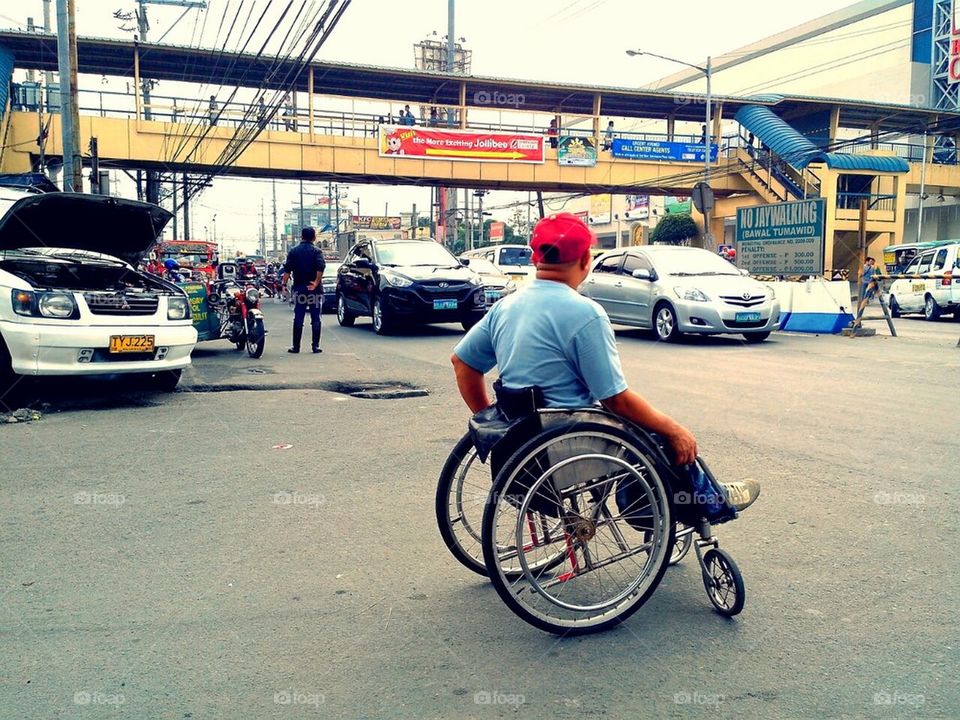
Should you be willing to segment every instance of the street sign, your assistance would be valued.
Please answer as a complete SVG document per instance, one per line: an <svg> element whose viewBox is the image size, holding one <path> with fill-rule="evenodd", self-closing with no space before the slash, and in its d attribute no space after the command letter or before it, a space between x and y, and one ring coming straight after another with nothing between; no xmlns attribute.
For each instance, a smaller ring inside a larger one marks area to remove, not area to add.
<svg viewBox="0 0 960 720"><path fill-rule="evenodd" d="M700 182L694 188L692 192L692 200L694 205L698 212L703 213L712 211L715 204L713 191L707 182Z"/></svg>
<svg viewBox="0 0 960 720"><path fill-rule="evenodd" d="M704 162L704 144L680 143L676 142L622 138L613 138L611 153L612 157L637 160L654 160L684 162ZM712 162L716 160L718 153L718 145L711 144L710 149Z"/></svg>
<svg viewBox="0 0 960 720"><path fill-rule="evenodd" d="M756 274L781 275L817 275L823 273L825 214L826 208L824 198L743 208L737 210L736 239L736 254L738 266Z"/></svg>

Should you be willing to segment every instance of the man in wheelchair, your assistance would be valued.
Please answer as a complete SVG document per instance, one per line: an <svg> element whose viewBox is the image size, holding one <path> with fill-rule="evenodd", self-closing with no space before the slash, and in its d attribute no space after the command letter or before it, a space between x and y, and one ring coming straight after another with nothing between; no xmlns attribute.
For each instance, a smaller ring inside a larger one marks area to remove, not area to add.
<svg viewBox="0 0 960 720"><path fill-rule="evenodd" d="M479 413L491 407L483 375L498 366L500 378L495 386L500 409L530 400L534 408L602 408L664 439L671 450L675 464L690 477L694 492L704 476L697 459L697 441L690 431L629 388L623 375L613 329L603 307L576 291L589 274L594 234L577 216L561 212L538 221L531 240L537 273L531 286L496 303L457 345L451 358L460 395L472 412ZM747 480L722 485L723 507L707 513L708 519L728 519L733 509L742 510L754 502L759 494L759 482Z"/></svg>

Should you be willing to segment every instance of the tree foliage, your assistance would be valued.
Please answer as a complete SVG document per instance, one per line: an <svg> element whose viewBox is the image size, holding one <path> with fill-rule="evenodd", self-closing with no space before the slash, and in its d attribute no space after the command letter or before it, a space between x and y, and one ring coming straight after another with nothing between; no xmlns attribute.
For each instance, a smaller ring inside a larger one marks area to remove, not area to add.
<svg viewBox="0 0 960 720"><path fill-rule="evenodd" d="M665 216L656 226L650 236L651 243L680 244L699 235L699 229L696 223L689 214L671 214Z"/></svg>

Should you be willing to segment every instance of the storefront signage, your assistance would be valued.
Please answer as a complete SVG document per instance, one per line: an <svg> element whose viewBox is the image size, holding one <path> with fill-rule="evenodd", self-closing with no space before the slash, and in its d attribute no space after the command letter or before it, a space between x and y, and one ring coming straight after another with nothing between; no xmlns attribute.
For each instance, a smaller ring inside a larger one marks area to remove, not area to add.
<svg viewBox="0 0 960 720"><path fill-rule="evenodd" d="M401 226L401 218L398 216L364 216L358 215L353 217L353 226L355 230L400 230Z"/></svg>

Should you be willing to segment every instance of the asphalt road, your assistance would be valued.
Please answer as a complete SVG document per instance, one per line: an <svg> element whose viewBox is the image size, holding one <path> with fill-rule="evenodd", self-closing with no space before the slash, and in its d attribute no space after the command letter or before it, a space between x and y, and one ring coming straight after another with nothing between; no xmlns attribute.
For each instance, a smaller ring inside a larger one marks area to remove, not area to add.
<svg viewBox="0 0 960 720"><path fill-rule="evenodd" d="M671 569L649 603L617 630L584 638L558 639L525 625L505 607L485 580L462 569L444 548L434 525L435 476L468 417L453 387L448 357L461 332L453 326L428 328L400 337L378 338L364 321L344 330L328 315L322 355L287 356L289 309L267 305L268 347L263 359L253 361L223 342L201 345L178 393L158 396L118 383L48 383L40 389L52 406L39 422L0 426L3 496L0 709L2 718L664 718L952 718L960 716L955 599L958 595L957 538L959 323L900 320L901 337L847 338L776 334L763 345L748 346L735 339L694 339L678 345L658 344L635 330L617 331L625 370L632 385L696 432L702 452L721 479L756 477L764 483L761 500L717 535L742 568L748 593L745 611L733 621L713 613L693 556ZM426 396L361 400L342 391L377 383L426 390Z"/></svg>

